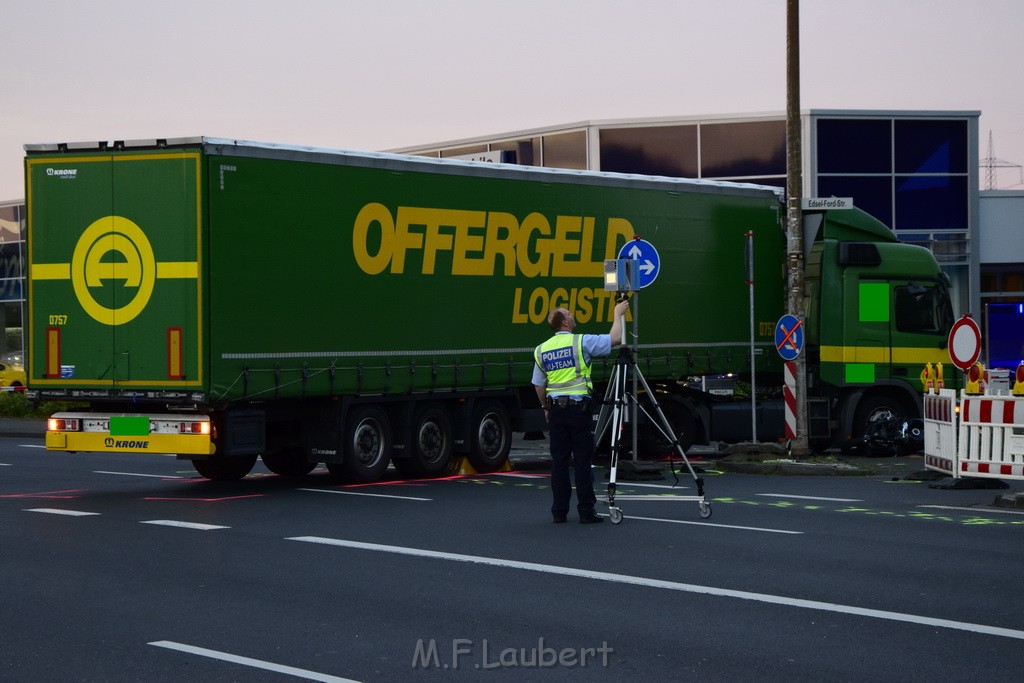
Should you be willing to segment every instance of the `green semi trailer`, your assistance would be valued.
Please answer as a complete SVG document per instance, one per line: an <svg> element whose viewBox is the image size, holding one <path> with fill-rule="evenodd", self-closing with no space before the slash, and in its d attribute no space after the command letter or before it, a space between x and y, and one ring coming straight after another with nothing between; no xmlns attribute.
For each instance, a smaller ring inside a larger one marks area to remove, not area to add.
<svg viewBox="0 0 1024 683"><path fill-rule="evenodd" d="M638 236L655 247L660 261L656 278L640 291L635 359L684 445L751 438L751 402L709 393L704 378L749 375L754 357L761 440L783 435L782 360L775 350L774 323L784 311L786 244L779 190L761 186L509 166L204 138L26 145L28 381L32 397L84 402L88 409L57 413L49 421L45 446L56 451L176 452L207 478L230 481L248 474L258 457L279 475L305 475L322 461L332 473L358 482L378 479L390 463L409 477L443 474L454 458L465 457L478 471L493 471L506 461L514 432L544 428L530 381L534 346L547 337L546 315L554 305L572 309L582 331L607 331L614 298L603 286L603 264ZM858 435L880 413L920 414L920 372L925 363L944 362L946 335L952 320L947 281L928 250L898 242L889 229L857 209L814 214L816 237L807 255L806 345L812 437L824 443ZM641 423L638 435L646 455L672 449L669 440ZM747 234L753 234L754 309L751 315L746 254ZM594 367L599 392L616 361L612 357Z"/></svg>

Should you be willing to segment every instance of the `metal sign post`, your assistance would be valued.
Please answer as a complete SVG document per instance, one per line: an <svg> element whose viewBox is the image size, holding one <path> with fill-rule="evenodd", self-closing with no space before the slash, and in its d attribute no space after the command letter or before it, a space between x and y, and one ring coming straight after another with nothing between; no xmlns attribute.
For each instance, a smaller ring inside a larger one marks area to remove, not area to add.
<svg viewBox="0 0 1024 683"><path fill-rule="evenodd" d="M752 424L752 442L757 443L756 410L755 348L755 318L754 295L754 256L753 231L748 230L746 234L746 251L747 283L749 291L750 350L751 394Z"/></svg>

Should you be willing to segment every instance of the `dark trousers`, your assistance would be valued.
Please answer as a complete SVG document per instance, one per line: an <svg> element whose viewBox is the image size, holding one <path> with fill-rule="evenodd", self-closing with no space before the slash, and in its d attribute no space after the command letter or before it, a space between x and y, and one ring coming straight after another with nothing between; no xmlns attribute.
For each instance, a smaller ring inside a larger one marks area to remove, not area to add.
<svg viewBox="0 0 1024 683"><path fill-rule="evenodd" d="M582 403L570 403L567 407L551 406L549 416L550 447L552 459L551 484L553 495L552 514L556 517L562 517L568 514L572 493L572 485L570 479L570 456L575 461L575 479L578 513L582 516L594 515L596 500L593 481L592 463L595 449L590 401Z"/></svg>

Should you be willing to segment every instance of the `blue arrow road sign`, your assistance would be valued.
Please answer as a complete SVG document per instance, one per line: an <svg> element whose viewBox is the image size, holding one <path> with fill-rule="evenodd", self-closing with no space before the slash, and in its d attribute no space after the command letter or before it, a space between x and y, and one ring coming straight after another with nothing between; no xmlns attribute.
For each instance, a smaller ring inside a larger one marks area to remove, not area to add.
<svg viewBox="0 0 1024 683"><path fill-rule="evenodd" d="M799 355L804 345L804 331L801 321L793 315L787 314L781 317L775 326L775 345L781 357L787 361L795 360Z"/></svg>
<svg viewBox="0 0 1024 683"><path fill-rule="evenodd" d="M634 239L623 245L618 254L618 259L629 259L636 260L638 273L637 278L639 288L643 288L653 283L659 273L660 265L660 258L657 251L651 243L642 239Z"/></svg>

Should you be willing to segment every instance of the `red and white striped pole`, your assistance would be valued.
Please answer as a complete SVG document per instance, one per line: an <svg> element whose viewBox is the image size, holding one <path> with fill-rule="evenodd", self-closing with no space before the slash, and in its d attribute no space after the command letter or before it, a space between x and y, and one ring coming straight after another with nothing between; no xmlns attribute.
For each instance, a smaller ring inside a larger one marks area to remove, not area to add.
<svg viewBox="0 0 1024 683"><path fill-rule="evenodd" d="M785 410L785 435L787 440L793 440L797 438L797 426L796 377L796 361L786 361L784 364L784 388Z"/></svg>

